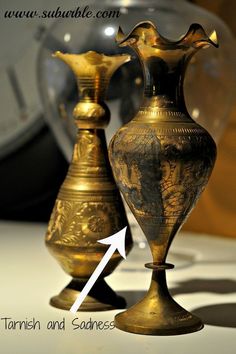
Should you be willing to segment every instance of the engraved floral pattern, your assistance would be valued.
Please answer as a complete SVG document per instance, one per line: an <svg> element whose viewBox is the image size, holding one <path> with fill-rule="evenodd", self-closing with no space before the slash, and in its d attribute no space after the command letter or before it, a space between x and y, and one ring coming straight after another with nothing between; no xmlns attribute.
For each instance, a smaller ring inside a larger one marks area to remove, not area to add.
<svg viewBox="0 0 236 354"><path fill-rule="evenodd" d="M114 201L111 203L101 202L103 203L95 202L78 202L57 200L54 207L49 224L46 238L47 242L61 245L85 247L97 243L97 240L109 236L115 230L119 231L124 226L122 222L124 216L119 207L119 203Z"/></svg>
<svg viewBox="0 0 236 354"><path fill-rule="evenodd" d="M110 146L110 158L115 178L127 202L149 240L155 240L162 243L164 238L168 238L173 230L177 230L191 210L206 184L212 169L215 157L215 145L205 130L198 126L200 133L196 136L189 127L187 132L182 132L181 136L175 133L171 134L171 126L166 122L166 132L163 136L164 127L159 130L157 125L148 127L148 124L135 124L131 122L120 130L113 139Z"/></svg>
<svg viewBox="0 0 236 354"><path fill-rule="evenodd" d="M96 215L92 216L88 219L88 229L92 231L93 232L103 232L105 229L105 221L99 216L94 216Z"/></svg>
<svg viewBox="0 0 236 354"><path fill-rule="evenodd" d="M71 245L76 245L81 236L81 231L78 227L79 217L82 207L82 205L78 203L73 203L66 201L57 200L55 204L53 212L50 219L48 230L46 237L46 240L55 243L61 243Z"/></svg>

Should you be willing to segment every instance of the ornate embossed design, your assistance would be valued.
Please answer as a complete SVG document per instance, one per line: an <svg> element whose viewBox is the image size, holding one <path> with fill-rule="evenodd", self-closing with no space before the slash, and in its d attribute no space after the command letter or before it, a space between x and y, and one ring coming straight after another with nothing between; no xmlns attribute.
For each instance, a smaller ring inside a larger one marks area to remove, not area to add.
<svg viewBox="0 0 236 354"><path fill-rule="evenodd" d="M104 218L103 220L100 216L94 215L88 219L88 229L96 233L101 233L104 229L105 231L105 223Z"/></svg>
<svg viewBox="0 0 236 354"><path fill-rule="evenodd" d="M88 164L93 165L95 164L96 166L101 165L105 165L106 162L103 150L103 144L104 144L101 140L101 136L97 134L94 134L94 132L90 130L82 130L78 133L78 137L77 142L74 147L73 162L74 163L79 162L79 164L85 163Z"/></svg>
<svg viewBox="0 0 236 354"><path fill-rule="evenodd" d="M143 107L139 110L138 114L141 115L145 115L149 114L151 116L162 116L162 115L166 118L176 117L181 118L185 118L185 116L182 112L176 111L171 111L159 110L159 111L155 109L155 110L148 107Z"/></svg>
<svg viewBox="0 0 236 354"><path fill-rule="evenodd" d="M132 211L137 215L148 215L153 217L166 218L175 216L177 220L181 215L181 224L190 211L196 199L202 191L209 176L214 161L211 157L211 150L213 146L209 146L208 135L201 129L202 136L201 140L193 138L189 139L190 135L187 134L179 139L174 139L172 135L158 136L155 130L150 129L150 133L139 134L135 134L135 129L132 125L132 132L126 134L126 130L121 130L120 134L117 138L113 146L113 172L117 179L117 182L125 197ZM122 140L122 152L118 147ZM156 230L156 234L160 232Z"/></svg>
<svg viewBox="0 0 236 354"><path fill-rule="evenodd" d="M78 227L79 218L83 205L67 201L56 200L53 212L50 219L46 240L52 243L64 244L71 246L76 246L80 243L81 231Z"/></svg>
<svg viewBox="0 0 236 354"><path fill-rule="evenodd" d="M104 203L84 202L63 201L57 199L50 220L46 237L47 242L72 247L88 247L89 245L96 244L97 239L108 236L115 230L119 230L122 224L121 216L119 214L119 203L110 203L102 202Z"/></svg>

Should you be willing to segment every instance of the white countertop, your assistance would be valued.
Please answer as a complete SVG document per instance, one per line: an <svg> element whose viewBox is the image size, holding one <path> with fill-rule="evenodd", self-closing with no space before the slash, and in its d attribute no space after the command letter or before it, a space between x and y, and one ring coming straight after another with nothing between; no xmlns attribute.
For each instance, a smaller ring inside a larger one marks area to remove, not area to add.
<svg viewBox="0 0 236 354"><path fill-rule="evenodd" d="M188 310L193 311L204 321L205 325L203 330L188 335L162 337L154 336L145 336L126 333L117 329L107 330L74 330L72 320L77 316L79 324L83 321L113 321L114 315L120 311L93 312L89 313L81 312L75 315L68 312L51 307L48 303L50 297L56 294L68 283L70 279L50 255L44 245L44 235L47 226L43 224L0 222L0 261L1 267L0 318L9 317L13 320L34 319L40 321L41 330L8 330L4 328L4 320L0 320L0 354L93 354L97 353L106 354L126 353L133 354L211 354L236 354L236 240L203 235L189 234L179 234L175 239L170 252L169 261L176 264L176 268L167 272L169 288L178 302ZM129 305L137 301L145 292L150 283L151 271L143 267L144 263L151 261L149 248L139 249L137 244L128 257L107 280L111 287L126 295ZM46 330L48 321L62 320L65 317L66 330Z"/></svg>

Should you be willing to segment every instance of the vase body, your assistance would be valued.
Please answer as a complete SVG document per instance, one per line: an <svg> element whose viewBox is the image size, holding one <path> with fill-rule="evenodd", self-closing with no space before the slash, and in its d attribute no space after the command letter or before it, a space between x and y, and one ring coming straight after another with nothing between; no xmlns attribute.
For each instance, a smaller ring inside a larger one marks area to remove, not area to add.
<svg viewBox="0 0 236 354"><path fill-rule="evenodd" d="M195 331L203 327L200 320L182 308L171 297L166 286L165 270L174 267L166 262L167 252L176 233L187 217L204 188L212 171L216 156L216 144L206 130L192 120L187 111L184 100L183 91L184 74L188 61L195 52L202 47L211 44L216 45L216 38L214 33L209 39L199 24L191 26L188 33L180 40L176 42L171 42L160 36L153 24L149 22L142 22L136 26L127 37L120 30L116 38L122 46L130 45L139 56L143 68L145 84L144 98L138 113L133 120L121 128L112 139L109 148L109 155L115 179L125 199L143 231L150 246L154 261L144 266L153 270L151 286L147 294L143 300L125 312L117 315L115 322L117 327L126 331L142 334L179 334Z"/></svg>
<svg viewBox="0 0 236 354"><path fill-rule="evenodd" d="M46 237L46 244L50 252L58 261L66 273L71 275L73 279L69 285L57 296L53 297L50 302L53 306L65 309L70 309L82 289L109 247L96 241L111 235L128 225L121 198L113 177L108 158L104 129L110 118L109 110L103 101L106 89L113 71L123 63L129 60L129 56L124 55L110 57L93 52L76 55L63 54L57 51L56 56L64 61L71 67L79 82L79 101L74 110L74 116L78 131L72 159L66 178L60 189L50 220ZM122 259L120 252L115 252L108 263L99 279L81 306L79 310L102 310L124 307L125 303L124 299L116 295L103 279L113 271ZM131 249L132 243L131 235L128 227L126 242L127 253Z"/></svg>

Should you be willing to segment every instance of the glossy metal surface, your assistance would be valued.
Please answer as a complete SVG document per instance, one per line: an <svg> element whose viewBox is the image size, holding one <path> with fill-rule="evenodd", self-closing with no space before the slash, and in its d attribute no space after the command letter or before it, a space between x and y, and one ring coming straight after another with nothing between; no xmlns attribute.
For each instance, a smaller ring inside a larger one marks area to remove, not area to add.
<svg viewBox="0 0 236 354"><path fill-rule="evenodd" d="M113 178L109 162L104 130L110 119L110 113L103 100L111 76L118 67L130 59L129 55L106 56L95 52L89 52L79 55L56 52L55 56L61 59L70 66L77 78L79 90L79 101L74 110L75 123L79 129L72 159L66 178L59 192L50 220L46 237L46 245L65 271L73 277L72 282L57 296L51 299L51 304L56 307L70 309L80 291L100 261L106 251L108 246L98 243L98 240L109 236L118 231L128 224L121 198ZM124 307L125 303L124 299L117 296L101 277L79 310L101 310ZM102 277L109 275L116 267L123 257L116 251L103 272ZM127 252L131 249L132 243L131 235L128 228L126 243Z"/></svg>
<svg viewBox="0 0 236 354"><path fill-rule="evenodd" d="M218 46L215 31L209 38L201 26L196 24L190 26L188 33L177 42L172 42L162 37L152 23L147 21L140 23L126 36L119 30L117 40L121 46L130 46L137 52L143 68L145 83L144 97L139 112L133 120L118 131L110 143L109 152L110 159L115 179L131 210L135 216L147 239L153 255L153 262L145 265L153 271L151 286L143 300L126 311L116 316L115 321L117 328L134 333L160 335L187 333L201 329L203 325L199 319L179 306L171 297L167 288L165 270L174 267L166 262L167 254L174 236L185 220L202 192L209 178L214 165L216 154L216 146L208 132L192 120L187 111L184 100L183 89L184 74L189 60L200 48L211 45Z"/></svg>

